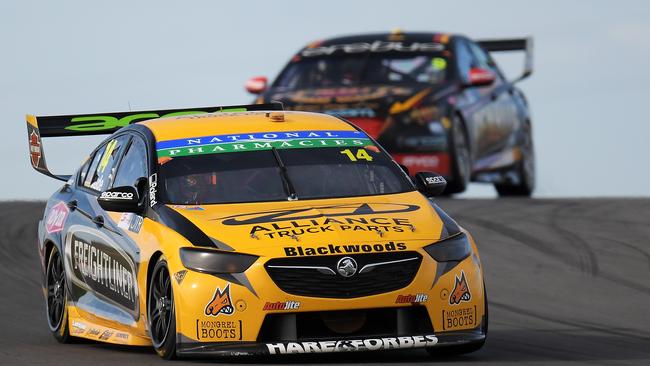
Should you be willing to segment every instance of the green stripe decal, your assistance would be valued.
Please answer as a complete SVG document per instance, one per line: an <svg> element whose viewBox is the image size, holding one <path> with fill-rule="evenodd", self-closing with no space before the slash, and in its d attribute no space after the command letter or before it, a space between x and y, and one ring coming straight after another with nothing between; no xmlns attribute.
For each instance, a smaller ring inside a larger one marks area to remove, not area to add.
<svg viewBox="0 0 650 366"><path fill-rule="evenodd" d="M292 139L269 141L247 141L227 143L211 144L196 146L188 146L157 150L158 158L167 157L178 157L222 153L239 152L278 149L322 148L333 147L361 147L370 145L374 145L369 138L341 138L337 139L319 138L304 138L300 139Z"/></svg>

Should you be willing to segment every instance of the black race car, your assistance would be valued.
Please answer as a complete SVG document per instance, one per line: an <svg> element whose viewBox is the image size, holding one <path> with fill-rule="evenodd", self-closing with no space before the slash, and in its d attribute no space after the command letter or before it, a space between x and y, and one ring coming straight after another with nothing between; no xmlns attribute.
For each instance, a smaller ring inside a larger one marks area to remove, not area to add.
<svg viewBox="0 0 650 366"><path fill-rule="evenodd" d="M363 129L383 146L412 174L422 171L435 171L448 179L447 193L463 193L469 181L493 183L500 196L530 196L535 186L535 163L529 110L525 96L514 84L532 74L532 42L531 38L473 41L464 36L438 33L393 33L358 35L313 42L298 52L269 87L265 77L251 78L246 85L247 91L259 95L257 102L282 101L287 109L324 112L348 119ZM514 81L507 80L490 55L493 51L525 51L525 68L523 74Z"/></svg>

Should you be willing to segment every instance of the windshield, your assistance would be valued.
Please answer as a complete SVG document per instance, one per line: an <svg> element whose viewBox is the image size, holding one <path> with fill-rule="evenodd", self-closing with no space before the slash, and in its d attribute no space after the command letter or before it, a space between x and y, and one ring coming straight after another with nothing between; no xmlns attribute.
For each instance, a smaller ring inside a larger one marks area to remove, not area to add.
<svg viewBox="0 0 650 366"><path fill-rule="evenodd" d="M251 142L257 139L237 143L227 142L210 145L159 149L167 145L158 143L159 171L168 203L175 204L206 204L293 200L378 195L412 191L413 187L399 167L365 135L357 131L327 131L331 135L345 136L338 139L333 137L323 138L274 139L270 142ZM346 134L363 135L359 138L345 138ZM324 131L317 131L319 135L324 136ZM195 142L201 139L188 139Z"/></svg>
<svg viewBox="0 0 650 366"><path fill-rule="evenodd" d="M446 82L448 77L448 59L441 54L428 54L390 55L361 54L350 56L329 57L300 59L288 65L275 82L274 87L293 89L340 86L357 86L361 85L415 83L438 86Z"/></svg>

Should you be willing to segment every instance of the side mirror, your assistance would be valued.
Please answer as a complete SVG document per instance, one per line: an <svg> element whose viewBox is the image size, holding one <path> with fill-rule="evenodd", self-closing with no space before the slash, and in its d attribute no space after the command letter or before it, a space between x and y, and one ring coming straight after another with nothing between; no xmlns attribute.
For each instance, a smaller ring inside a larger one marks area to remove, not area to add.
<svg viewBox="0 0 650 366"><path fill-rule="evenodd" d="M245 87L248 92L252 94L259 94L263 92L267 89L267 84L268 82L266 77L264 76L257 76L259 77L254 77L250 79L246 82Z"/></svg>
<svg viewBox="0 0 650 366"><path fill-rule="evenodd" d="M116 212L140 212L140 207L138 194L135 188L131 186L123 186L121 187L116 187L102 192L100 196L96 199L103 210Z"/></svg>
<svg viewBox="0 0 650 366"><path fill-rule="evenodd" d="M442 176L435 173L427 172L420 172L414 175L414 182L419 191L428 197L433 197L441 195L444 191L446 187L447 182Z"/></svg>
<svg viewBox="0 0 650 366"><path fill-rule="evenodd" d="M476 67L469 69L468 80L468 86L486 86L490 85L494 83L496 79L496 75L491 71L483 68Z"/></svg>

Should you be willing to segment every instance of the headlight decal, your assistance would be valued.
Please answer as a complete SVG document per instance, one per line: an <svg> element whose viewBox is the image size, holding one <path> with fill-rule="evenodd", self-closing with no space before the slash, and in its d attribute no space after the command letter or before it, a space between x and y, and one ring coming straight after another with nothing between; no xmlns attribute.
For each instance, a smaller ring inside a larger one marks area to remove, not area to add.
<svg viewBox="0 0 650 366"><path fill-rule="evenodd" d="M472 254L472 247L466 234L462 232L451 237L427 246L424 249L432 258L438 262L438 265L436 269L436 275L432 284L431 288L433 288L441 276L447 273L457 266L460 262Z"/></svg>
<svg viewBox="0 0 650 366"><path fill-rule="evenodd" d="M239 253L233 253L221 251L189 247L180 248L180 255L181 261L185 267L193 271L209 274L224 280L247 288L253 295L258 296L252 285L244 272L259 258L256 256Z"/></svg>
<svg viewBox="0 0 650 366"><path fill-rule="evenodd" d="M429 255L438 262L461 261L469 256L472 252L471 244L466 234L461 233L429 245L424 248Z"/></svg>
<svg viewBox="0 0 650 366"><path fill-rule="evenodd" d="M180 257L183 264L188 269L199 272L213 274L226 274L241 273L247 270L258 258L257 256L213 250L208 250L200 248L185 247L180 249Z"/></svg>

